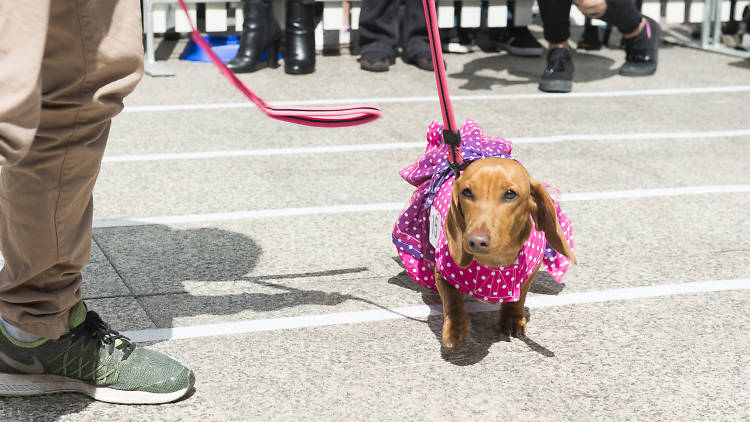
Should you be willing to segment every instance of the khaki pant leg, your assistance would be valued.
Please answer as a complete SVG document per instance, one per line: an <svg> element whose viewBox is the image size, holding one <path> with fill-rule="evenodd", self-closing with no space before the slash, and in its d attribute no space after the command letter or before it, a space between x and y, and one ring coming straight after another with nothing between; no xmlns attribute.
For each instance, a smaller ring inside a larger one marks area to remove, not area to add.
<svg viewBox="0 0 750 422"><path fill-rule="evenodd" d="M40 75L49 18L49 0L45 1L31 1L21 7L11 2L0 1L0 167L17 163L29 150L39 123L41 108L41 82Z"/></svg>
<svg viewBox="0 0 750 422"><path fill-rule="evenodd" d="M0 247L6 262L0 273L0 312L3 318L26 331L49 338L58 338L67 327L68 312L81 298L81 269L88 263L91 245L93 206L92 192L99 170L112 118L122 109L122 99L135 88L142 75L143 52L139 2L135 0L105 1L97 0L53 1L50 7L48 32L41 69L42 104L39 123L30 150L19 163L0 171Z"/></svg>

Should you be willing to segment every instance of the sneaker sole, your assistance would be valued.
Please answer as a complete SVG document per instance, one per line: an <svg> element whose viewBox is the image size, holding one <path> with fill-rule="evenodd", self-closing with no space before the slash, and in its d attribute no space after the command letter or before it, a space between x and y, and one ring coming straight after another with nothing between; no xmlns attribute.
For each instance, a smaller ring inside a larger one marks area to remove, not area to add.
<svg viewBox="0 0 750 422"><path fill-rule="evenodd" d="M463 54L472 52L472 51L471 47L460 44L454 43L449 43L445 45L443 45L443 50L444 52L453 53Z"/></svg>
<svg viewBox="0 0 750 422"><path fill-rule="evenodd" d="M53 375L30 375L0 374L0 396L9 396L14 397L46 395L60 393L82 393L98 401L119 404L160 404L173 402L186 396L193 388L195 381L195 376L191 373L188 385L186 388L171 393L157 393L141 391L127 391L95 386L79 380Z"/></svg>
<svg viewBox="0 0 750 422"><path fill-rule="evenodd" d="M656 64L650 63L643 65L628 64L626 63L619 69L618 73L622 76L632 77L649 76L655 73L657 68Z"/></svg>
<svg viewBox="0 0 750 422"><path fill-rule="evenodd" d="M572 81L560 80L549 80L547 81L541 81L539 84L539 90L546 92L567 93L572 90Z"/></svg>

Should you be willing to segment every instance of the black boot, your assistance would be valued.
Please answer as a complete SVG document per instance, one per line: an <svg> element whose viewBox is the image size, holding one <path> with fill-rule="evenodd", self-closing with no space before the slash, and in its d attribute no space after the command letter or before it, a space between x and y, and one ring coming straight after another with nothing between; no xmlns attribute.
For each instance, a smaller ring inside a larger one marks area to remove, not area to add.
<svg viewBox="0 0 750 422"><path fill-rule="evenodd" d="M245 73L255 71L266 66L274 68L278 66L278 58L281 34L280 26L274 17L271 5L273 0L243 0L243 30L239 49L236 57L227 63L227 67L237 73ZM264 51L267 56L267 62L259 62Z"/></svg>
<svg viewBox="0 0 750 422"><path fill-rule="evenodd" d="M285 51L284 56L285 68L285 72L291 74L305 74L314 72L315 62L315 48L314 19L315 7L314 2L307 0L286 0L286 6Z"/></svg>

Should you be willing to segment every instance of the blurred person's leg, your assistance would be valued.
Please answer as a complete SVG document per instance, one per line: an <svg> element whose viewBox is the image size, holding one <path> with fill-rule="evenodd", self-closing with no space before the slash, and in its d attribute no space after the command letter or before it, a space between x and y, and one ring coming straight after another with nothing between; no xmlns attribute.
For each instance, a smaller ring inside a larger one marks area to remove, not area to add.
<svg viewBox="0 0 750 422"><path fill-rule="evenodd" d="M546 92L571 92L574 69L568 39L570 35L569 16L572 0L538 0L539 8L543 23L545 40L549 43L546 67L540 79L539 89Z"/></svg>
<svg viewBox="0 0 750 422"><path fill-rule="evenodd" d="M133 90L143 74L143 53L140 8L136 1L53 1L22 2L0 10L0 43L3 47L0 70L0 144L3 166L0 170L0 246L5 262L0 274L0 395L31 395L74 390L116 403L173 401L190 391L194 379L190 371L162 354L136 347L105 324L81 302L81 271L89 260L92 237L93 191L108 135L111 118L121 111L123 97Z"/></svg>
<svg viewBox="0 0 750 422"><path fill-rule="evenodd" d="M351 40L351 1L345 0L342 3L343 26L340 32L339 41L342 44L350 44Z"/></svg>
<svg viewBox="0 0 750 422"><path fill-rule="evenodd" d="M421 69L426 70L433 71L432 57L430 46L424 7L421 0L405 0L405 13L403 25L404 37L404 58L405 62L412 64Z"/></svg>
<svg viewBox="0 0 750 422"><path fill-rule="evenodd" d="M285 43L284 64L285 72L291 74L306 74L314 72L315 64L315 37L314 30L315 0L286 0L285 4L286 8Z"/></svg>
<svg viewBox="0 0 750 422"><path fill-rule="evenodd" d="M609 24L615 26L623 35L623 40L626 51L626 63L620 68L619 73L626 76L646 76L655 73L657 66L658 47L660 35L660 28L657 22L641 14L633 0L576 0L576 4L583 13L589 17L602 19Z"/></svg>
<svg viewBox="0 0 750 422"><path fill-rule="evenodd" d="M446 37L442 39L442 48L444 52L455 53L468 53L472 51L471 46L469 45L462 44L461 39L461 23L463 0L453 0L454 16L454 22L453 27L448 29Z"/></svg>
<svg viewBox="0 0 750 422"><path fill-rule="evenodd" d="M497 51L498 47L495 41L490 37L489 22L489 0L480 0L480 26L476 30L476 38L475 42L480 49L485 52L493 52Z"/></svg>
<svg viewBox="0 0 750 422"><path fill-rule="evenodd" d="M566 45L570 35L570 24L569 19L570 9L572 5L572 0L538 0L539 10L543 23L544 38L552 45Z"/></svg>
<svg viewBox="0 0 750 422"><path fill-rule="evenodd" d="M500 47L506 50L511 54L520 56L531 57L537 57L542 55L543 51L543 47L531 33L526 25L516 25L517 9L515 0L507 0L507 23L506 28L501 36L500 43ZM530 8L527 12L531 13Z"/></svg>
<svg viewBox="0 0 750 422"><path fill-rule="evenodd" d="M361 55L360 66L363 70L374 71L387 71L390 65L394 64L395 56L395 51L398 44L399 28L399 0L362 0L359 19L359 34Z"/></svg>
<svg viewBox="0 0 750 422"><path fill-rule="evenodd" d="M591 50L597 50L601 49L602 45L599 35L599 28L595 25L593 25L591 18L586 17L585 19L583 32L577 44L578 49Z"/></svg>
<svg viewBox="0 0 750 422"><path fill-rule="evenodd" d="M278 58L281 36L281 29L273 14L272 5L272 0L243 0L243 30L237 55L227 63L227 67L236 73L243 73L252 72L267 67L278 68ZM261 61L262 54L266 53L266 61Z"/></svg>

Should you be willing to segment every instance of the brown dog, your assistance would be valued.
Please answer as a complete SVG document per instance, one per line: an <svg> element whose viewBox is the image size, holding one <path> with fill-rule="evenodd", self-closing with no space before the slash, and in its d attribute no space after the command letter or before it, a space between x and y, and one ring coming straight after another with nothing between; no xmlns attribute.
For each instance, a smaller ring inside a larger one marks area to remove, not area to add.
<svg viewBox="0 0 750 422"><path fill-rule="evenodd" d="M448 212L444 227L450 255L459 267L466 268L475 260L484 267L497 267L511 265L531 233L532 219L537 230L543 231L549 244L573 263L577 262L558 222L554 205L547 191L540 183L533 181L524 167L514 160L502 158L486 158L471 163L453 185L451 208ZM469 332L469 319L464 307L463 293L448 284L436 267L435 275L437 288L443 304L444 318L442 341L444 347L451 349L461 346L467 339ZM526 322L524 311L525 298L538 268L522 286L519 300L515 302L504 302L500 309L499 327L501 332L513 336L526 334Z"/></svg>

